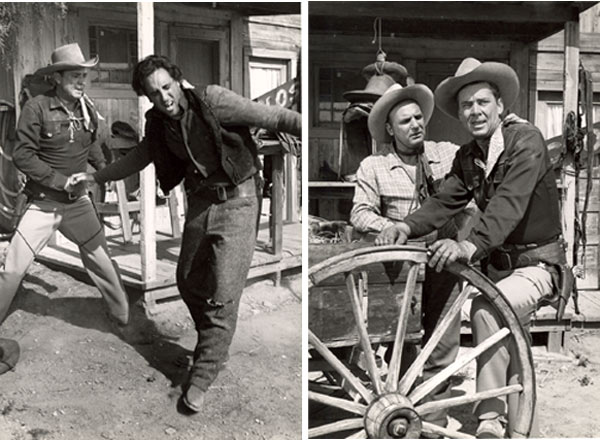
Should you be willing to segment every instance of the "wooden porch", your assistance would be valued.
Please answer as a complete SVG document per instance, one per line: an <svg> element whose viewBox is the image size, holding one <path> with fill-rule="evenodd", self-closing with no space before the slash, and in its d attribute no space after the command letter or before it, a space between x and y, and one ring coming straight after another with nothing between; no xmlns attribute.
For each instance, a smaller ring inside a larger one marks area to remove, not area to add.
<svg viewBox="0 0 600 440"><path fill-rule="evenodd" d="M169 209L166 205L157 207L156 255L156 279L143 281L139 230L134 230L132 242L124 243L122 231L104 227L111 255L118 264L123 281L128 291L143 294L147 308L151 311L159 302L177 298L179 294L176 285L176 269L182 237L173 237L169 223ZM269 222L269 202L263 203L263 209L257 242L248 279L272 275L275 283L279 283L282 271L301 267L302 241L302 225L298 223L287 223L282 226L282 250L276 254L273 250ZM52 245L47 246L36 260L53 268L71 273L77 276L87 277L76 245L59 236Z"/></svg>

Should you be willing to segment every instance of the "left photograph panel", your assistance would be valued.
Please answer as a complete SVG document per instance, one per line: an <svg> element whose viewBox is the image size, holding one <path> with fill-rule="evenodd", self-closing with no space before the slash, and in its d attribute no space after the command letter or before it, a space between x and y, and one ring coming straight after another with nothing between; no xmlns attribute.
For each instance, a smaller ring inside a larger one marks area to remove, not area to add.
<svg viewBox="0 0 600 440"><path fill-rule="evenodd" d="M17 3L0 3L0 439L270 439L289 440L301 438L302 419L301 192L301 2L89 3L85 2Z"/></svg>

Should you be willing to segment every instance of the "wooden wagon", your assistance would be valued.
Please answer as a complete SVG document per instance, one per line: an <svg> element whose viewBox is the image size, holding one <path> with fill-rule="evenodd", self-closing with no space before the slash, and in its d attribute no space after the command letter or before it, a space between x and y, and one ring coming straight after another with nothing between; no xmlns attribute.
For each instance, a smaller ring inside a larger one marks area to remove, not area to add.
<svg viewBox="0 0 600 440"><path fill-rule="evenodd" d="M367 243L357 243L309 245L309 413L312 405L330 407L334 413L333 421L318 424L309 416L309 438L418 438L423 435L456 438L473 438L473 434L440 427L422 419L425 415L494 397L509 396L509 432L512 437L528 437L531 431L535 401L535 383L533 361L527 336L510 306L492 282L475 268L460 264L449 265L446 269L479 290L492 304L502 318L504 326L499 332L458 357L456 361L429 379L420 379L427 360L455 317L459 314L471 291L466 288L450 298L448 311L440 320L431 337L405 372L400 375L403 345L411 343L420 345L421 335L420 299L428 255L427 248L413 245L374 247ZM475 392L435 401L429 398L438 387L504 338L512 339L517 349L521 374L518 383L484 392ZM390 363L382 362L377 351L379 344L395 340Z"/></svg>

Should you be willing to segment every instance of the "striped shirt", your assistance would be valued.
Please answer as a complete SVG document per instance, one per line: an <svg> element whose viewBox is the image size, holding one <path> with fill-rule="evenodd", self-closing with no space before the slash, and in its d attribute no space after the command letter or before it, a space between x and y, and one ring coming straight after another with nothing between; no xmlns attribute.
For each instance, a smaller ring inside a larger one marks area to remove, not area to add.
<svg viewBox="0 0 600 440"><path fill-rule="evenodd" d="M389 145L383 150L364 159L361 163L357 173L357 181L350 220L353 226L360 232L381 232L385 227L403 219L421 206L415 188L416 167L405 164L394 151L393 146ZM443 179L450 170L455 155L459 147L451 142L442 142L424 141L424 151L432 173L434 180Z"/></svg>

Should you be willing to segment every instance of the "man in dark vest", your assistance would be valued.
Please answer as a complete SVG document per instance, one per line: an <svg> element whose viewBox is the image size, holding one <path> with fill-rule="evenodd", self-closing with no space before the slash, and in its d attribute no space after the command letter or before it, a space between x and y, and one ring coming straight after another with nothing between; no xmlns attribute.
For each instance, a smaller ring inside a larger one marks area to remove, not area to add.
<svg viewBox="0 0 600 440"><path fill-rule="evenodd" d="M447 264L455 261L472 262L482 260L482 266L509 302L525 328L541 301L550 301L557 296L561 277L559 273L566 260L562 241L558 192L554 173L541 132L531 124L502 125L504 111L514 103L519 93L519 80L513 69L506 64L494 62L483 63L468 57L460 65L455 75L442 81L435 91L436 105L449 116L459 119L475 140L460 147L450 172L437 193L425 201L421 208L397 223L378 239L378 244L405 243L408 237L422 236L438 228L459 211L473 198L482 212L481 217L465 240L459 241L448 239L439 240L431 246L432 256L428 264L439 271ZM505 339L477 358L477 392L501 388L518 379L520 366L514 360L514 343ZM475 411L479 420L477 438L504 438L509 408L504 397L496 397L480 401ZM502 319L487 299L480 295L473 300L471 311L471 324L475 343L479 344L503 328Z"/></svg>
<svg viewBox="0 0 600 440"><path fill-rule="evenodd" d="M98 114L92 102L84 93L89 69L98 63L98 57L86 61L77 43L58 47L52 54L52 64L39 70L38 74L51 76L56 85L52 90L28 100L24 106L18 122L16 144L13 154L14 165L28 177L25 189L29 202L9 245L4 265L0 270L0 324L4 318L24 276L35 257L46 245L55 231L60 231L65 237L78 245L82 260L88 274L101 293L108 306L110 317L118 324L124 326L129 322L129 309L128 300L117 268L109 255L103 227L86 192L85 184L77 184L73 175L85 171L88 161L97 169L105 167L105 159L97 142Z"/></svg>
<svg viewBox="0 0 600 440"><path fill-rule="evenodd" d="M180 69L163 56L150 55L138 63L134 69L132 85L138 95L148 97L154 106L146 114L145 138L129 155L92 175L81 175L77 177L102 183L123 178L139 171L153 162L162 189L166 194L184 179L188 201L188 208L177 271L178 289L194 320L198 335L190 376L181 399L186 407L195 412L200 411L207 390L228 358L228 350L235 330L240 299L251 263L256 237L260 191L259 162L256 145L248 128L254 126L300 136L301 116L297 112L253 102L217 85L211 85L198 90L184 80Z"/></svg>

